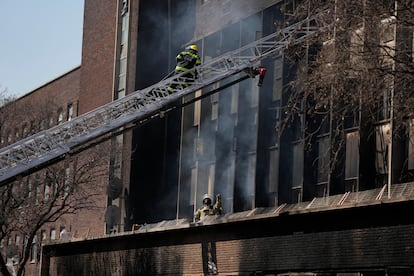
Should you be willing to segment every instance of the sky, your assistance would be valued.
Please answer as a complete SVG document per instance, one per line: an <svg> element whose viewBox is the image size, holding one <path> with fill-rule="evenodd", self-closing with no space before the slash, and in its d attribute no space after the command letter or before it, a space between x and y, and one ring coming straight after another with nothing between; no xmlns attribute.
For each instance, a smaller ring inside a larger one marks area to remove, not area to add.
<svg viewBox="0 0 414 276"><path fill-rule="evenodd" d="M80 65L81 60L82 33L84 0L0 0L0 92L7 88L7 95L19 97L33 90Z"/></svg>

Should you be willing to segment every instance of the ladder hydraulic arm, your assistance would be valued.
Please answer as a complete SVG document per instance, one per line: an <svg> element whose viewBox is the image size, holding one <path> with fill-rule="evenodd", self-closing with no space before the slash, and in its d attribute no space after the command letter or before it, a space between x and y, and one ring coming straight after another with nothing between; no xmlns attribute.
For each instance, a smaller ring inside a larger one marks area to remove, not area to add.
<svg viewBox="0 0 414 276"><path fill-rule="evenodd" d="M18 141L0 150L0 187L21 176L26 175L47 165L60 160L79 151L81 147L103 136L122 131L128 126L138 124L160 113L161 109L198 90L224 80L239 73L244 73L254 77L257 73L257 69L263 59L279 55L288 47L302 42L330 26L325 21L326 11L313 17L305 19L238 49L224 54L205 63L193 69L197 72L198 77L190 87L185 87L185 80L179 75L172 76L142 90L137 91L125 97L107 104L71 120ZM176 92L171 94L167 91L170 86L176 87Z"/></svg>

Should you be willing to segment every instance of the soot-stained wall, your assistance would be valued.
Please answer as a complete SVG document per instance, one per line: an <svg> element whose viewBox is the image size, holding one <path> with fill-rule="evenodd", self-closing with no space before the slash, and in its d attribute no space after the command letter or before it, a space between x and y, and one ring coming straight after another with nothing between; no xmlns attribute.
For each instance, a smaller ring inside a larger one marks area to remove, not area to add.
<svg viewBox="0 0 414 276"><path fill-rule="evenodd" d="M155 120L134 130L133 136L131 172L130 202L128 207L133 215L130 219L132 223L142 223L174 218L176 211L180 133L181 119L181 112L177 110L166 114L166 116ZM175 1L155 0L153 1L140 1L139 7L136 78L136 89L141 89L149 86L159 81L175 68L175 58L177 54L193 36L195 23L194 1L184 0Z"/></svg>
<svg viewBox="0 0 414 276"><path fill-rule="evenodd" d="M289 271L311 275L337 275L341 273L351 273L367 275L412 275L414 258L413 217L405 215L404 210L413 208L413 201L386 204L375 204L366 206L311 212L285 214L280 216L200 226L190 226L186 228L108 237L104 239L79 241L64 244L46 245L43 249L42 275L195 275L214 275L208 268L208 264L214 264L219 275L273 275L282 274L289 275Z"/></svg>

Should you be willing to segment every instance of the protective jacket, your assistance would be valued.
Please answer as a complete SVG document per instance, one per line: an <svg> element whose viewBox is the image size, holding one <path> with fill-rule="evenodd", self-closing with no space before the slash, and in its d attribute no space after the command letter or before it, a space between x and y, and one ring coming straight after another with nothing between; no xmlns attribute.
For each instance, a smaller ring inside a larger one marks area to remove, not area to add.
<svg viewBox="0 0 414 276"><path fill-rule="evenodd" d="M174 75L182 74L179 79L181 83L182 87L180 89L186 88L192 84L197 77L197 71L192 71L188 72L192 68L201 64L201 61L198 55L196 50L191 49L187 49L179 53L176 58L177 63L174 71ZM174 91L180 86L176 83L167 88L170 94L174 92ZM181 74L186 71L187 73ZM194 46L196 45L191 45Z"/></svg>
<svg viewBox="0 0 414 276"><path fill-rule="evenodd" d="M200 57L196 54L190 51L183 51L177 55L176 60L177 64L175 69L176 73L183 72L185 72L192 68L201 64L201 62ZM195 73L191 72L194 77L195 77Z"/></svg>

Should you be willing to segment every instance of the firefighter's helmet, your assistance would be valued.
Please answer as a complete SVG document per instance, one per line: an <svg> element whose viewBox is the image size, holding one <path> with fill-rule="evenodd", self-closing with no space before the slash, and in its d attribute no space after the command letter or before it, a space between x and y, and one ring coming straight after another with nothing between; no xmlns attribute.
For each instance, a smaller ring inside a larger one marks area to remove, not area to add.
<svg viewBox="0 0 414 276"><path fill-rule="evenodd" d="M212 201L212 200L209 194L204 194L203 199L203 204L211 205Z"/></svg>
<svg viewBox="0 0 414 276"><path fill-rule="evenodd" d="M198 52L198 48L197 45L194 44L192 45L187 46L187 50L191 50L195 52Z"/></svg>

